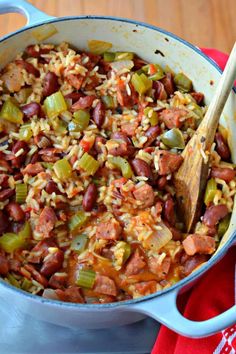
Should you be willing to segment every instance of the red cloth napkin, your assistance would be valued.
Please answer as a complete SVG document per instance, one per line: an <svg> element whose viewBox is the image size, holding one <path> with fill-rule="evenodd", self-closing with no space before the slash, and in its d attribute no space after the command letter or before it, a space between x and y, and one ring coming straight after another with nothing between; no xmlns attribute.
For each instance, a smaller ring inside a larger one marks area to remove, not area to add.
<svg viewBox="0 0 236 354"><path fill-rule="evenodd" d="M184 316L192 320L201 321L206 320L223 312L235 303L235 291L236 287L235 278L236 247L232 247L221 261L209 270L195 286L188 292L179 297L179 307ZM236 353L236 324L218 333L207 338L195 339L188 338L177 334L166 327L162 325L152 352L152 354L232 354ZM203 52L215 60L222 69L225 67L228 57L229 56L214 49L202 49Z"/></svg>

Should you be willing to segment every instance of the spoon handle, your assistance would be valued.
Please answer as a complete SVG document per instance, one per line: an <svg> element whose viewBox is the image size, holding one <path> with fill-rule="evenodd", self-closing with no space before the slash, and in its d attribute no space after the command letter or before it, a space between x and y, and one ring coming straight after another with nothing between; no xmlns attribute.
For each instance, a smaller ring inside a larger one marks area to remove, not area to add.
<svg viewBox="0 0 236 354"><path fill-rule="evenodd" d="M203 133L206 138L206 144L212 144L219 120L221 114L225 105L225 103L229 95L230 91L234 85L234 82L236 78L236 42L235 42L229 58L223 73L216 89L216 91L203 120L199 127L199 132Z"/></svg>

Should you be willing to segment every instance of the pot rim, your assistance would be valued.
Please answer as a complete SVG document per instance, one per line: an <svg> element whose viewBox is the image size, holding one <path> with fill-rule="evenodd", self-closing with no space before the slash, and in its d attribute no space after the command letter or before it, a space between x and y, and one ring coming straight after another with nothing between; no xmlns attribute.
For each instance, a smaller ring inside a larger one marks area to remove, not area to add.
<svg viewBox="0 0 236 354"><path fill-rule="evenodd" d="M0 286L6 287L7 289L35 302L53 306L56 307L64 307L73 309L78 308L81 310L86 310L109 309L120 308L125 306L150 300L156 297L167 294L167 293L181 288L200 276L202 274L209 270L215 263L217 263L227 250L236 234L236 229L217 253L218 254L212 256L206 263L195 271L172 286L161 291L135 299L104 304L88 304L72 303L49 299L24 291L9 284L0 278ZM68 16L57 18L51 18L22 28L5 36L0 39L0 44L12 37L20 33L22 33L30 29L39 27L45 24L67 21L82 20L108 20L127 23L135 25L137 27L144 27L166 35L181 43L185 46L193 50L197 54L201 56L220 73L222 73L222 71L216 62L205 54L196 46L174 34L161 28L143 22L120 17L108 16L85 15L83 16ZM232 89L236 95L236 85Z"/></svg>

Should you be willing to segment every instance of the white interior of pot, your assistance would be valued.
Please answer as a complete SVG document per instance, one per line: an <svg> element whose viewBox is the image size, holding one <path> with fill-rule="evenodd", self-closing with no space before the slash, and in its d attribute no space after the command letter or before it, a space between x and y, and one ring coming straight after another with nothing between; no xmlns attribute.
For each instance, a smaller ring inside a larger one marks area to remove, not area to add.
<svg viewBox="0 0 236 354"><path fill-rule="evenodd" d="M217 69L212 65L201 55L193 51L192 47L176 39L165 33L155 31L152 29L131 23L122 22L117 20L99 19L93 19L90 18L78 20L74 19L59 21L52 24L58 32L48 39L43 41L45 43L59 43L65 41L78 48L88 50L87 41L93 39L101 40L111 42L113 46L112 50L117 51L129 51L134 52L144 59L151 62L158 63L164 67L167 65L176 72L182 71L191 78L194 84L194 90L204 92L206 104L209 104L211 98L216 88L220 75ZM29 44L38 43L33 34L35 28L22 32L9 38L0 44L0 64L2 68ZM236 163L236 104L235 93L232 92L228 100L221 118L221 123L228 131L228 140L231 150L233 162ZM236 208L234 205L234 210L229 228L222 240L220 247L225 243L232 234L235 229L236 223ZM37 27L37 31L40 32L40 27Z"/></svg>

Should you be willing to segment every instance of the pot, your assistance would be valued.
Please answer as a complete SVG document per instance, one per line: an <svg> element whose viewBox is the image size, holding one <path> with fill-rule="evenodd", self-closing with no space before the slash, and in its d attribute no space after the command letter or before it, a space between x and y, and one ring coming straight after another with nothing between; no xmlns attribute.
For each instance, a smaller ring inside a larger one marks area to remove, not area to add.
<svg viewBox="0 0 236 354"><path fill-rule="evenodd" d="M161 29L147 24L121 18L97 16L84 16L57 18L49 16L40 11L24 0L0 0L0 13L13 12L19 12L24 14L28 20L27 26L5 37L0 40L0 61L2 68L29 44L38 43L43 36L49 32L52 36L44 42L58 43L66 41L78 48L87 49L87 41L93 39L112 42L114 51L129 51L134 52L144 59L151 62L157 62L161 65L169 65L173 70L185 72L194 81L195 91L203 91L208 105L217 85L221 72L216 63L207 57L196 47L172 34ZM177 296L191 287L205 272L222 258L235 241L236 217L236 208L235 205L228 231L224 236L218 249L209 261L180 282L169 288L146 297L123 302L99 305L93 304L76 304L50 300L24 292L0 280L0 295L18 310L25 312L41 320L68 327L93 328L103 328L131 323L140 320L146 315L150 316L180 334L191 337L199 337L208 336L233 324L236 320L236 305L218 316L205 321L199 322L192 321L183 317L178 310L176 303ZM234 163L236 163L236 121L235 117L236 107L236 91L232 90L222 115L221 124L227 128L229 133L229 143Z"/></svg>

